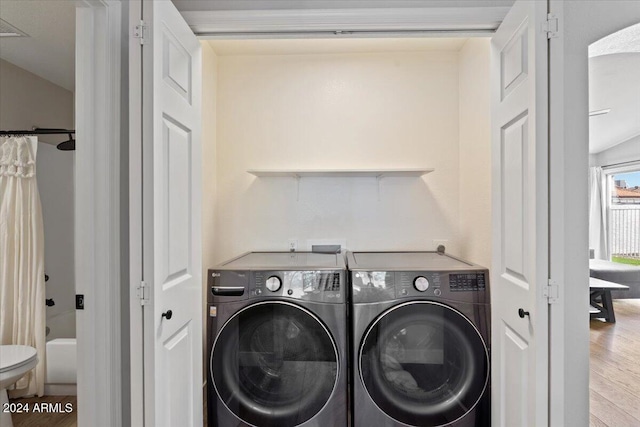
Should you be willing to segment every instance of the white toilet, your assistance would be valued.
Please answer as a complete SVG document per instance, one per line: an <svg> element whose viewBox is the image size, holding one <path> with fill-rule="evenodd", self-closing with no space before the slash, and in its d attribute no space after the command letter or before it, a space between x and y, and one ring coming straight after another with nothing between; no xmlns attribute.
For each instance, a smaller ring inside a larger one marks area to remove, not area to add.
<svg viewBox="0 0 640 427"><path fill-rule="evenodd" d="M0 426L5 427L13 427L10 412L6 412L2 410L8 402L7 388L15 383L24 375L35 367L38 361L36 349L32 347L20 345L0 345Z"/></svg>

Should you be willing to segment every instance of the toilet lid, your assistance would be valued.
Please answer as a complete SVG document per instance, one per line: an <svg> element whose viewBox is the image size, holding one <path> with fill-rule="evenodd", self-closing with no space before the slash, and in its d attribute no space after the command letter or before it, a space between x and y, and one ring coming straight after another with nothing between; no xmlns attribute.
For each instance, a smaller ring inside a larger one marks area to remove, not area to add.
<svg viewBox="0 0 640 427"><path fill-rule="evenodd" d="M2 345L0 348L0 372L4 372L30 362L37 357L36 349L30 346L18 345Z"/></svg>

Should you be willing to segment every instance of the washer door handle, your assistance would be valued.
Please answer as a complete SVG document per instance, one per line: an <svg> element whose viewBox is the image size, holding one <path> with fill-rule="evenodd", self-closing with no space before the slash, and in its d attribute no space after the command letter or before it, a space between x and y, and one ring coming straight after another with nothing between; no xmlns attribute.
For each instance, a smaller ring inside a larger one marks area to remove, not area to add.
<svg viewBox="0 0 640 427"><path fill-rule="evenodd" d="M218 296L240 296L244 294L245 288L241 286L239 287L228 287L216 286L212 286L211 289L213 295Z"/></svg>

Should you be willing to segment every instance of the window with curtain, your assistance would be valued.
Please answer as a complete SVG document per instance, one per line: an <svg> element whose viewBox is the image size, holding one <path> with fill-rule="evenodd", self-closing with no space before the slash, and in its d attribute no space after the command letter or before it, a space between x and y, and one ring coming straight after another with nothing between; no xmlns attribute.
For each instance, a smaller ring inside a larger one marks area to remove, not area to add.
<svg viewBox="0 0 640 427"><path fill-rule="evenodd" d="M608 217L608 246L612 261L627 264L640 265L640 166L637 170L633 170L610 174L609 184Z"/></svg>

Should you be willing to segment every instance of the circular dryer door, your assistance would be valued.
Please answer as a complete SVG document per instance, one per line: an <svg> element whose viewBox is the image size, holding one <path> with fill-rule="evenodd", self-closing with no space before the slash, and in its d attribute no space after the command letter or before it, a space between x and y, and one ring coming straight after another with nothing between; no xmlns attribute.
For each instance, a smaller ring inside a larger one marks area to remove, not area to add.
<svg viewBox="0 0 640 427"><path fill-rule="evenodd" d="M239 418L249 424L263 426L296 426L310 419L320 411L329 399L336 384L338 372L338 359L336 345L328 330L316 316L307 310L296 305L284 302L266 302L252 305L236 313L222 328L215 341L210 362L212 380L218 396L227 408Z"/></svg>
<svg viewBox="0 0 640 427"><path fill-rule="evenodd" d="M464 315L449 307L435 302L419 301L392 307L381 315L369 326L361 344L359 360L361 379L369 395L380 409L397 421L414 426L438 426L448 424L462 417L475 407L482 396L488 381L489 362L487 348L477 329Z"/></svg>

